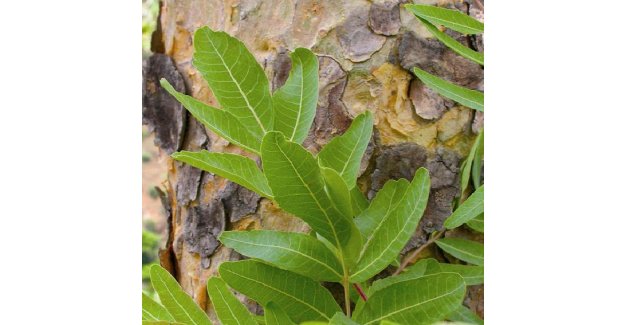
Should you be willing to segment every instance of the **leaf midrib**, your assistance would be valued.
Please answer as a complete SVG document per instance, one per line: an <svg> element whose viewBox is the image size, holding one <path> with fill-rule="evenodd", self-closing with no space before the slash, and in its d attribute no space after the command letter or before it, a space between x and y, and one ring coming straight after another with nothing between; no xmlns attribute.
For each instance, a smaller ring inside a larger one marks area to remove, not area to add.
<svg viewBox="0 0 625 325"><path fill-rule="evenodd" d="M456 247L449 244L445 243L441 241L438 241L438 244L445 246L452 250L458 251L459 252L467 254L465 255L470 255L470 256L483 261L484 259L483 257L475 255L469 252Z"/></svg>
<svg viewBox="0 0 625 325"><path fill-rule="evenodd" d="M206 32L208 39L214 51L219 58L223 65L226 69L232 81L236 86L245 102L248 108L256 120L264 134L267 132L256 113L252 107L248 100L247 95L241 88L239 84L234 77L229 67L224 60L222 56L217 49L212 40L209 32ZM226 45L229 46L229 42L226 38Z"/></svg>
<svg viewBox="0 0 625 325"><path fill-rule="evenodd" d="M401 231L397 233L397 234L390 242L382 252L381 254L380 254L368 264L364 267L363 267L357 272L351 275L353 277L361 273L371 266L371 265L375 263L384 255L391 245L391 244L395 242L399 236L405 230L408 223L404 221ZM409 214L410 217L418 209L421 197L419 197L419 201L415 205L413 210ZM421 193L424 187L425 182L422 182L421 187L417 193ZM405 196L410 190L410 188L406 190L406 191L402 197L402 201ZM370 238L373 238L379 228L379 226L375 231ZM401 207L397 206L397 207L393 212ZM380 225L383 223L381 221Z"/></svg>
<svg viewBox="0 0 625 325"><path fill-rule="evenodd" d="M448 98L450 94L474 104L478 106L483 107L484 105L471 99L465 97L458 92L466 92L478 95L481 93L479 92L468 89L457 88L455 92L446 89L436 84L436 82L441 80L434 79L433 76L422 74L421 78L427 78L430 82L430 87L434 86L442 93L446 93ZM448 86L449 85L457 87L457 86L449 82ZM423 72L418 70L416 71Z"/></svg>
<svg viewBox="0 0 625 325"><path fill-rule="evenodd" d="M157 274L155 274L159 280L164 286L167 291L167 292L172 299L180 308L193 324L197 324L194 319L188 312L187 314L186 308L185 308L180 304L175 296L171 291L167 282L168 281L164 281L159 272L154 272ZM174 316L173 314L172 317Z"/></svg>
<svg viewBox="0 0 625 325"><path fill-rule="evenodd" d="M449 292L427 300L411 305L392 312L363 324L364 325L372 324L385 318L391 317L393 315L404 311L405 310L414 308L429 302L443 298L450 295L454 294L457 290L462 289L462 285L459 285L457 288Z"/></svg>
<svg viewBox="0 0 625 325"><path fill-rule="evenodd" d="M220 285L215 285L215 287L220 296L222 301L226 306L229 312L232 316L235 321L240 325L241 324L236 316L230 307L229 303L227 302L224 296L221 291L221 288L218 286Z"/></svg>
<svg viewBox="0 0 625 325"><path fill-rule="evenodd" d="M342 275L335 271L335 270L325 263L316 259L311 256L302 253L296 250L287 247L281 246L272 245L255 243L253 242L248 242L231 238L227 239L229 240L246 244L256 245L257 246L273 248L277 248L293 252L307 258L320 264L327 268L329 270L340 278L342 277Z"/></svg>
<svg viewBox="0 0 625 325"><path fill-rule="evenodd" d="M318 310L318 309L304 301L298 298L276 288L268 285L262 282L256 280L252 278L247 277L232 270L222 270L222 272L224 271L229 272L240 277L256 283L261 285L262 286L278 292L283 294L297 301L313 310L323 317L324 319L329 320L329 318L322 312Z"/></svg>
<svg viewBox="0 0 625 325"><path fill-rule="evenodd" d="M441 21L448 23L449 23L454 26L459 26L464 27L467 29L475 30L477 35L477 33L481 33L483 32L475 27L474 27L460 23L437 17L425 14L417 9L418 11L417 15L433 23L431 20L426 18L430 18L434 20ZM454 29L453 28L448 26L448 28ZM444 14L450 14L445 12ZM443 24L441 23L441 25L445 25Z"/></svg>

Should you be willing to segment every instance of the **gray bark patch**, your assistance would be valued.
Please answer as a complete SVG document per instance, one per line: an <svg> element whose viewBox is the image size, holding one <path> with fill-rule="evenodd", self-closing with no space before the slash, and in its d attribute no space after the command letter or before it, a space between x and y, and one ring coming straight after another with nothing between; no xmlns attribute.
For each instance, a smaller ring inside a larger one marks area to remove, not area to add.
<svg viewBox="0 0 625 325"><path fill-rule="evenodd" d="M243 187L235 183L231 183L227 186L231 188L229 195L225 197L222 201L224 205L226 216L230 222L235 222L240 220L247 215L255 213L257 209L260 198L258 194Z"/></svg>
<svg viewBox="0 0 625 325"><path fill-rule="evenodd" d="M411 81L409 93L409 97L414 107L416 114L420 117L427 120L435 120L440 118L446 110L454 106L455 105L453 101L446 99L430 88L425 86L417 77Z"/></svg>
<svg viewBox="0 0 625 325"><path fill-rule="evenodd" d="M369 15L369 8L365 7L361 7L352 12L345 22L336 29L339 43L346 58L354 62L363 62L370 58L372 54L381 49L386 39L384 36L378 35L372 32L368 25Z"/></svg>
<svg viewBox="0 0 625 325"><path fill-rule="evenodd" d="M425 148L414 143L402 143L402 144L391 146L383 146L380 151L375 161L375 169L372 174L371 179L371 188L368 194L369 199L373 198L377 192L388 180L404 178L411 181L417 169L424 166L427 160L427 152Z"/></svg>
<svg viewBox="0 0 625 325"><path fill-rule="evenodd" d="M201 264L204 269L210 267L210 257L215 251L219 245L217 238L221 232L225 229L225 214L223 205L220 200L213 200L207 205L203 205L190 208L184 223L184 240L189 252L199 254L201 259Z"/></svg>
<svg viewBox="0 0 625 325"><path fill-rule="evenodd" d="M167 79L177 91L184 93L186 90L183 79L177 70L171 58L166 55L157 53L149 57L143 67L143 124L148 125L149 130L155 134L155 144L169 154L173 153L179 149L181 145L185 127L186 115L186 111L180 103L160 86L159 80L163 78Z"/></svg>
<svg viewBox="0 0 625 325"><path fill-rule="evenodd" d="M375 33L388 36L395 35L399 32L401 26L399 2L398 0L393 0L372 4L369 13L369 25Z"/></svg>

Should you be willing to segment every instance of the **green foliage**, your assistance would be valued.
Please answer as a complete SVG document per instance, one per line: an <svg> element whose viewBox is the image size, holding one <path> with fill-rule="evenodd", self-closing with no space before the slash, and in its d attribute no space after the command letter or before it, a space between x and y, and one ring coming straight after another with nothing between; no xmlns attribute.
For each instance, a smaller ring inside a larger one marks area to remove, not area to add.
<svg viewBox="0 0 625 325"><path fill-rule="evenodd" d="M151 278L152 284L162 304L174 321L191 325L202 325L211 324L205 312L196 305L192 298L185 293L175 279L163 268L158 265L151 266ZM169 320L167 319L159 319L162 320Z"/></svg>
<svg viewBox="0 0 625 325"><path fill-rule="evenodd" d="M444 238L436 241L436 244L443 250L454 257L472 264L480 265L484 265L484 248L483 244L468 240L459 238Z"/></svg>
<svg viewBox="0 0 625 325"><path fill-rule="evenodd" d="M272 301L278 304L293 321L298 322L310 320L328 320L337 312L342 311L328 290L312 279L253 260L244 260L235 262L225 262L220 265L219 270L221 277L233 288L249 297L264 306Z"/></svg>
<svg viewBox="0 0 625 325"><path fill-rule="evenodd" d="M461 33L471 35L483 33L484 29L484 24L465 14L458 11L426 5L414 4L408 4L404 7L416 16L416 17L436 38L460 55L484 66L484 55L471 49L466 47L451 37L437 29L436 25L441 25ZM426 85L440 94L463 105L480 111L484 111L484 93L458 86L415 67L413 70L414 74Z"/></svg>
<svg viewBox="0 0 625 325"><path fill-rule="evenodd" d="M356 184L362 158L372 135L373 117L369 111L357 116L345 133L333 139L315 156L301 145L308 134L315 113L318 89L318 61L313 53L305 49L296 49L291 53L292 66L288 81L271 95L269 83L260 65L240 41L226 34L202 27L195 34L194 66L203 74L221 108L212 107L177 91L164 79L161 85L183 104L195 118L214 132L258 157L203 151L173 153L172 158L226 178L276 202L281 208L306 222L315 234L294 233L265 230L223 232L219 239L224 245L250 258L242 261L221 263L218 276L208 279L207 289L218 318L224 324L346 324L431 324L445 319L459 310L467 285L483 283L483 267L473 265L444 264L432 259L422 260L399 275L372 282L372 278L391 265L399 265L397 257L416 229L427 205L430 189L430 178L427 169L419 168L411 180L403 179L388 181L370 203ZM162 304L147 300L145 309L168 313L174 321L192 324L210 324L205 315L162 268L153 268L152 279ZM479 193L473 195L457 210L448 225L456 227L479 219ZM458 245L451 237L435 242L447 253L475 264L476 243ZM262 305L265 311L265 317L254 316L232 295L231 288ZM322 282L338 282L344 287L344 312ZM365 302L356 292L353 285L359 285L370 298ZM356 301L356 310L352 318L350 300ZM477 146L470 160L472 164L478 153ZM476 177L469 165L470 176Z"/></svg>
<svg viewBox="0 0 625 325"><path fill-rule="evenodd" d="M255 325L257 324L252 315L242 303L238 301L236 297L232 293L223 280L217 277L212 277L207 282L207 290L216 313L223 325Z"/></svg>
<svg viewBox="0 0 625 325"><path fill-rule="evenodd" d="M458 227L463 224L471 220L480 215L484 213L484 186L482 185L475 190L468 198L468 199L455 210L450 217L448 217L444 224L445 228L452 229Z"/></svg>

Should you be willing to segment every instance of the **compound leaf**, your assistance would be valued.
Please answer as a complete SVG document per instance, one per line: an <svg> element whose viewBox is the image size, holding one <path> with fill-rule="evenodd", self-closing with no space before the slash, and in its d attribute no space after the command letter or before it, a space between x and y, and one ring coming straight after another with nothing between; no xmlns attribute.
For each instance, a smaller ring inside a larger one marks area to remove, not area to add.
<svg viewBox="0 0 625 325"><path fill-rule="evenodd" d="M484 32L484 24L481 22L459 11L427 5L409 4L404 7L415 15L424 19L434 24L442 25L458 32L465 34L479 34Z"/></svg>
<svg viewBox="0 0 625 325"><path fill-rule="evenodd" d="M473 241L460 238L445 238L434 241L441 249L454 257L472 264L480 265L484 265L484 245L480 243Z"/></svg>
<svg viewBox="0 0 625 325"><path fill-rule="evenodd" d="M145 320L157 321L161 320L168 321L173 321L173 318L165 308L144 293L142 293L142 319Z"/></svg>
<svg viewBox="0 0 625 325"><path fill-rule="evenodd" d="M213 93L221 105L222 109L237 117L244 126L254 135L262 137L264 133L273 129L273 122L272 101L269 89L269 84L263 69L241 41L221 31L214 31L207 27L202 27L195 32L194 39L195 52L193 58L193 64L200 72L206 80Z"/></svg>
<svg viewBox="0 0 625 325"><path fill-rule="evenodd" d="M313 237L306 234L265 230L255 230L251 231L226 231L222 233L219 239L225 245L248 257L260 259L278 267L287 270L306 276L318 281L340 282L342 278L342 271L340 263L334 254L322 243Z"/></svg>
<svg viewBox="0 0 625 325"><path fill-rule="evenodd" d="M430 324L443 319L456 309L461 303L465 293L466 287L460 275L453 273L439 273L423 276L419 278L391 285L378 291L370 297L354 320L364 325L375 324L385 319L403 324L417 325L422 324Z"/></svg>
<svg viewBox="0 0 625 325"><path fill-rule="evenodd" d="M263 139L261 151L264 171L276 202L286 211L296 215L309 224L316 232L330 241L338 247L348 247L359 239L359 234L352 232L355 227L352 216L345 215L335 205L326 192L325 182L321 174L320 168L312 154L298 144L286 140L283 134L278 132L269 132Z"/></svg>
<svg viewBox="0 0 625 325"><path fill-rule="evenodd" d="M356 181L362 158L371 137L373 125L373 115L368 110L366 112L357 116L344 134L334 138L322 148L318 155L319 162L322 166L331 168L338 172L345 181L345 182L350 189L356 185Z"/></svg>
<svg viewBox="0 0 625 325"><path fill-rule="evenodd" d="M273 101L275 116L275 130L283 133L289 141L298 143L302 143L307 136L316 112L318 93L318 61L316 55L309 50L304 48L298 48L290 55L292 64L290 73L286 83L275 92L273 96Z"/></svg>
<svg viewBox="0 0 625 325"><path fill-rule="evenodd" d="M193 299L184 292L176 280L165 269L160 266L155 264L150 269L150 275L152 284L160 299L162 304L173 318L177 322L194 325L202 325L211 324L206 313L193 301Z"/></svg>
<svg viewBox="0 0 625 325"><path fill-rule="evenodd" d="M430 180L428 171L424 168L418 168L412 181L404 193L397 206L385 219L380 220L369 237L365 239L363 246L362 253L355 269L350 276L351 282L361 282L368 279L382 270L390 264L403 248L417 227L418 223L421 218L426 206L430 190Z"/></svg>
<svg viewBox="0 0 625 325"><path fill-rule="evenodd" d="M220 265L219 270L220 275L232 288L265 306L271 301L281 306L290 319L297 323L309 320L319 320L328 321L337 312L341 312L340 308L328 290L319 283L307 277L271 266L255 260L245 260L234 262L225 262Z"/></svg>
<svg viewBox="0 0 625 325"><path fill-rule="evenodd" d="M227 140L253 153L259 154L261 142L260 137L251 133L242 122L233 115L226 111L209 106L197 100L192 97L178 92L171 86L167 80L161 78L161 86L165 89L181 103L195 118L209 129L216 133Z"/></svg>
<svg viewBox="0 0 625 325"><path fill-rule="evenodd" d="M480 111L484 111L484 93L458 86L443 79L430 74L421 69L414 67L413 72L425 85L434 90L443 96L455 101L463 105Z"/></svg>
<svg viewBox="0 0 625 325"><path fill-rule="evenodd" d="M246 307L235 297L221 278L215 277L211 277L207 282L207 289L211 302L222 325L256 325L257 323Z"/></svg>
<svg viewBox="0 0 625 325"><path fill-rule="evenodd" d="M471 220L484 212L484 185L482 185L474 191L452 214L452 215L447 218L444 223L445 228L450 229L458 227L466 222Z"/></svg>

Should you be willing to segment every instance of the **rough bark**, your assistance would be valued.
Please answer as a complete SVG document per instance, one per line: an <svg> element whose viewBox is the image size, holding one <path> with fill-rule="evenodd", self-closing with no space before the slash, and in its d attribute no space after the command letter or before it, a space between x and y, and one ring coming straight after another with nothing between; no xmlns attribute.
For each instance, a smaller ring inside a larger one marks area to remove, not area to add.
<svg viewBox="0 0 625 325"><path fill-rule="evenodd" d="M373 112L375 117L374 136L364 158L358 184L371 199L387 179L410 178L418 167L428 167L432 178L432 191L425 215L404 253L424 244L429 233L441 229L444 219L451 213L452 201L458 194L458 174L461 161L467 154L477 131L483 124L483 115L445 99L423 86L408 70L414 65L461 85L479 89L483 88L483 68L457 55L434 39L412 15L399 7L402 0L369 1L365 0L162 0L158 26L152 44L156 57L149 60L144 70L147 87L144 103L145 121L156 132L158 144L166 151L208 149L213 151L245 153L207 130L177 104L152 85L152 81L165 76L179 89L211 105L218 105L206 83L191 65L193 31L204 25L230 33L243 41L263 67L274 89L285 82L290 66L288 52L297 47L311 48L320 58L320 92L316 118L304 145L315 152L334 136L342 133L356 115L366 110ZM162 262L204 309L210 310L205 285L207 278L214 275L221 261L241 259L240 255L220 245L216 238L223 229L268 229L302 231L309 229L303 222L279 210L274 204L222 178L170 160L165 202L169 216L169 240L161 255ZM479 18L483 15L481 7L472 5L471 1L439 1L443 5L458 8ZM483 287L473 289L465 304L482 315ZM481 38L471 40L463 36L450 34L466 44L470 41L481 49ZM252 311L260 311L258 306L248 302ZM421 1L431 5L437 1Z"/></svg>

